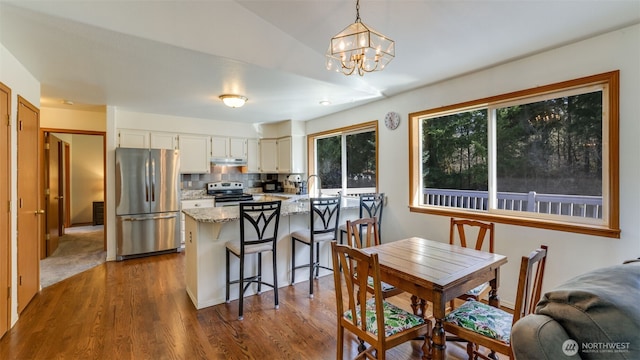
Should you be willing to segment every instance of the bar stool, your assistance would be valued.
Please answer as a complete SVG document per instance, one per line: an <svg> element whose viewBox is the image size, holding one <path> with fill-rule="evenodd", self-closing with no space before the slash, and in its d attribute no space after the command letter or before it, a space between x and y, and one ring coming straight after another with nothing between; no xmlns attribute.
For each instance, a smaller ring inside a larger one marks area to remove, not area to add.
<svg viewBox="0 0 640 360"><path fill-rule="evenodd" d="M319 257L320 243L334 241L337 237L337 231L340 212L340 202L341 196L333 197L310 198L309 207L309 229L291 232L292 257L292 272L291 285L295 284L295 270L300 268L309 267L309 297L313 299L313 286L314 270L316 279L319 275L319 268L334 270L329 267L320 265ZM307 264L296 266L295 261L296 252L295 247L296 241L308 246L310 250L309 263Z"/></svg>
<svg viewBox="0 0 640 360"><path fill-rule="evenodd" d="M257 283L257 293L261 294L261 286L265 285L274 288L274 296L275 308L279 309L278 297L276 247L281 205L281 201L273 201L269 202L243 202L239 204L240 218L240 239L226 242L226 302L230 303L230 284L239 284L239 320L243 320L243 302L244 294L251 283ZM273 284L264 282L262 278L262 252L273 252ZM258 254L257 275L245 277L245 257L251 254ZM230 276L230 254L234 255L240 259L239 279L231 281Z"/></svg>
<svg viewBox="0 0 640 360"><path fill-rule="evenodd" d="M377 222L378 232L381 233L382 215L383 211L384 199L385 193L371 193L369 194L361 194L359 197L359 218L376 218ZM340 234L340 244L344 243L344 237L347 233L347 228L346 224L341 224L339 228Z"/></svg>

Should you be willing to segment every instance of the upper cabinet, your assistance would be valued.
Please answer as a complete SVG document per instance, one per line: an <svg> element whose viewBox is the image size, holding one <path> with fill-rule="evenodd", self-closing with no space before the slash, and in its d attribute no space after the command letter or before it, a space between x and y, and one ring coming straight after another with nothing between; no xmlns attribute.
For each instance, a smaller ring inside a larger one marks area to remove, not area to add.
<svg viewBox="0 0 640 360"><path fill-rule="evenodd" d="M211 139L211 145L212 157L225 158L229 156L229 137L222 137L212 136Z"/></svg>
<svg viewBox="0 0 640 360"><path fill-rule="evenodd" d="M278 154L277 139L260 139L260 172L265 173L278 173Z"/></svg>
<svg viewBox="0 0 640 360"><path fill-rule="evenodd" d="M150 148L155 149L169 149L173 150L178 149L178 135L173 133L155 132L150 132Z"/></svg>
<svg viewBox="0 0 640 360"><path fill-rule="evenodd" d="M180 134L178 140L179 140L180 160L180 173L210 173L211 142L211 136L193 135L188 135Z"/></svg>
<svg viewBox="0 0 640 360"><path fill-rule="evenodd" d="M261 160L260 169L262 173L281 173L285 174L294 173L304 173L305 158L304 157L304 138L300 136L291 136L275 139L260 139L260 158Z"/></svg>
<svg viewBox="0 0 640 360"><path fill-rule="evenodd" d="M289 137L278 138L278 172L286 174L293 173L305 173L305 159L304 136L289 136Z"/></svg>
<svg viewBox="0 0 640 360"><path fill-rule="evenodd" d="M247 139L242 138L238 138L222 137L214 136L211 138L212 148L212 157L217 158L224 158L247 159Z"/></svg>
<svg viewBox="0 0 640 360"><path fill-rule="evenodd" d="M229 157L233 158L242 159L247 159L247 139L243 138L229 138Z"/></svg>
<svg viewBox="0 0 640 360"><path fill-rule="evenodd" d="M129 148L149 148L150 144L149 139L150 139L150 135L149 131L140 130L120 129L118 132L118 147Z"/></svg>
<svg viewBox="0 0 640 360"><path fill-rule="evenodd" d="M172 149L170 150L178 149L178 135L174 133L162 132L152 132L144 130L119 129L118 134L118 147L128 148L165 149Z"/></svg>
<svg viewBox="0 0 640 360"><path fill-rule="evenodd" d="M260 165L260 148L258 139L247 139L247 172L252 173L257 173L261 172Z"/></svg>

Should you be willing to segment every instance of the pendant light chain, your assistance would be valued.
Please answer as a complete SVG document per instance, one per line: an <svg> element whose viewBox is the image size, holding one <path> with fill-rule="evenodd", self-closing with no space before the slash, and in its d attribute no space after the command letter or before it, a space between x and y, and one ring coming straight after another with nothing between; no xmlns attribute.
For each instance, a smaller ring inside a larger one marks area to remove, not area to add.
<svg viewBox="0 0 640 360"><path fill-rule="evenodd" d="M361 22L360 16L359 13L360 6L359 5L359 0L357 0L356 6L356 10L357 16L355 22L357 23Z"/></svg>

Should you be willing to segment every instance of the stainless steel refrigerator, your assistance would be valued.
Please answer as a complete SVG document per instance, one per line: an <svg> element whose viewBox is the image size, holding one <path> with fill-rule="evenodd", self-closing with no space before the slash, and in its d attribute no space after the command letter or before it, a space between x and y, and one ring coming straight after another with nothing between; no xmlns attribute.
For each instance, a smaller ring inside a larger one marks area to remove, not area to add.
<svg viewBox="0 0 640 360"><path fill-rule="evenodd" d="M117 148L115 160L116 166L116 235L117 243L116 256L118 261L130 257L155 254L159 252L179 251L181 244L180 240L179 169L179 150Z"/></svg>

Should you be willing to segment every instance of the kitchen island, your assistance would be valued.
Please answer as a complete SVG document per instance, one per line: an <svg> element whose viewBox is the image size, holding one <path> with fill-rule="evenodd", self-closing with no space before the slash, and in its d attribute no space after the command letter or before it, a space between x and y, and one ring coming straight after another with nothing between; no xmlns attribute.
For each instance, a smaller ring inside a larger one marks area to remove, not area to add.
<svg viewBox="0 0 640 360"><path fill-rule="evenodd" d="M186 291L197 309L205 308L225 302L225 242L239 238L239 206L190 209L183 210L186 216L185 223ZM308 197L291 195L285 196L255 196L255 201L267 201L277 199L282 199L281 215L277 238L277 247L275 257L277 262L279 287L288 286L291 280L291 242L289 234L294 231L308 228L309 214L309 204ZM344 198L342 202L340 223L358 217L358 198ZM264 253L262 267L264 280L270 281L273 277L271 253ZM309 247L296 246L296 264L308 263ZM331 266L330 245L326 244L320 247L320 260L323 265ZM245 262L245 274L257 273L257 257L249 256ZM239 260L231 256L231 279L237 279L239 271ZM296 282L307 281L309 274L307 269L297 269ZM230 300L238 299L238 285L231 285ZM256 294L256 286L251 284L244 296ZM321 269L320 276L331 274L329 270ZM263 291L271 291L270 287L263 287Z"/></svg>

